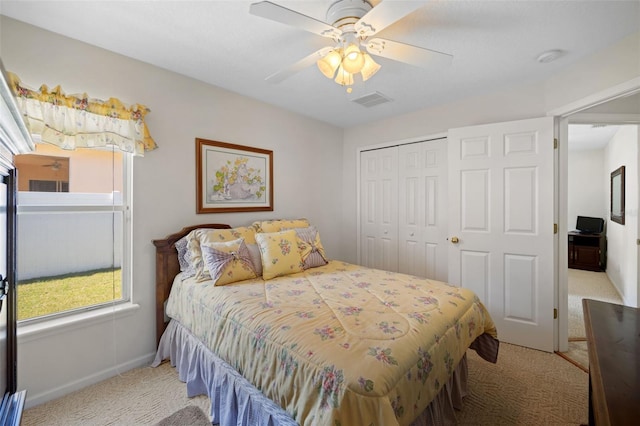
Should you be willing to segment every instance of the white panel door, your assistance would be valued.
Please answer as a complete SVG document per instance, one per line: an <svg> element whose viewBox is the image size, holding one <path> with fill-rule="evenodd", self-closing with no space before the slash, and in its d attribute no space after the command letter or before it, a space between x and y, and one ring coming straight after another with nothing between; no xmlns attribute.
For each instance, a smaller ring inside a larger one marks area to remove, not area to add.
<svg viewBox="0 0 640 426"><path fill-rule="evenodd" d="M546 351L554 351L554 292L555 288L554 259L554 154L553 117L534 119L455 129L448 132L449 174L449 282L475 291L488 309L497 326L499 340Z"/></svg>
<svg viewBox="0 0 640 426"><path fill-rule="evenodd" d="M446 282L448 273L447 256L448 247L446 243L447 230L447 153L446 138L403 145L399 146L399 198L398 202L399 242L399 252L398 267L401 272Z"/></svg>
<svg viewBox="0 0 640 426"><path fill-rule="evenodd" d="M361 228L360 237L360 261L363 266L397 272L398 264L398 212L397 208L398 200L398 146L381 149L361 152L360 159L360 193L360 224Z"/></svg>

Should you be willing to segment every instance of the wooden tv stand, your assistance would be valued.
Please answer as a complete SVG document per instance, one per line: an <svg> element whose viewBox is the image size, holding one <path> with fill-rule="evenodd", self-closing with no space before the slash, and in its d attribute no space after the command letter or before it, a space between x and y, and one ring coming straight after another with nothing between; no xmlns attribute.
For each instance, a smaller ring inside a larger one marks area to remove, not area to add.
<svg viewBox="0 0 640 426"><path fill-rule="evenodd" d="M614 425L637 425L640 418L640 345L640 309L589 299L582 300L589 358L589 425L603 426Z"/></svg>
<svg viewBox="0 0 640 426"><path fill-rule="evenodd" d="M604 271L606 268L606 238L604 233L594 234L588 234L575 231L568 232L568 268L579 269L594 271Z"/></svg>

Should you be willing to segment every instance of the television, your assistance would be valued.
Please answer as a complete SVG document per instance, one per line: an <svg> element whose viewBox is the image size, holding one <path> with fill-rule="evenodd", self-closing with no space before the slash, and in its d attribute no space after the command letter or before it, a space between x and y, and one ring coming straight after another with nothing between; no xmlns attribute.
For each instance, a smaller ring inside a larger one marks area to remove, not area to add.
<svg viewBox="0 0 640 426"><path fill-rule="evenodd" d="M592 217L578 216L576 223L576 230L582 233L593 234L598 234L604 232L604 219Z"/></svg>

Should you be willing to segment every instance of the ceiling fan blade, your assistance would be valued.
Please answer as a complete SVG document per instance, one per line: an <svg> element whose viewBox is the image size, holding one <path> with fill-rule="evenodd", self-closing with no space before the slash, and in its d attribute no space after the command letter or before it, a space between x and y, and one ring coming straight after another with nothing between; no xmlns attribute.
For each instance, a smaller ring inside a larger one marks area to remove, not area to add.
<svg viewBox="0 0 640 426"><path fill-rule="evenodd" d="M371 54L423 68L428 68L436 66L441 66L450 65L453 58L452 55L407 44L379 38L375 38L366 41L366 49Z"/></svg>
<svg viewBox="0 0 640 426"><path fill-rule="evenodd" d="M267 77L265 80L271 83L275 84L279 83L284 80L297 73L303 69L308 67L316 63L320 59L330 52L334 47L325 47L311 54L288 67L273 74Z"/></svg>
<svg viewBox="0 0 640 426"><path fill-rule="evenodd" d="M250 13L257 16L299 28L324 37L333 38L338 38L342 35L342 31L324 22L276 4L268 1L262 1L250 5Z"/></svg>
<svg viewBox="0 0 640 426"><path fill-rule="evenodd" d="M418 9L424 6L428 0L414 0L410 1L398 0L383 0L355 23L354 27L358 35L362 37L370 37Z"/></svg>

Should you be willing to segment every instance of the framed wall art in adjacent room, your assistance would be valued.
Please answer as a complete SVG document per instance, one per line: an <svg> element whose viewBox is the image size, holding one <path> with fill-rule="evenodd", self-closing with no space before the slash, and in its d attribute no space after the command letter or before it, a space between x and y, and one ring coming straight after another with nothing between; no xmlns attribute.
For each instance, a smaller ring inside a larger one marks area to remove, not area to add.
<svg viewBox="0 0 640 426"><path fill-rule="evenodd" d="M622 166L611 173L611 208L610 212L611 220L623 225L625 224L625 166Z"/></svg>

